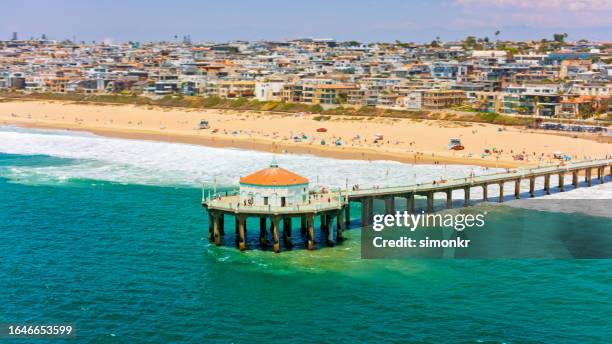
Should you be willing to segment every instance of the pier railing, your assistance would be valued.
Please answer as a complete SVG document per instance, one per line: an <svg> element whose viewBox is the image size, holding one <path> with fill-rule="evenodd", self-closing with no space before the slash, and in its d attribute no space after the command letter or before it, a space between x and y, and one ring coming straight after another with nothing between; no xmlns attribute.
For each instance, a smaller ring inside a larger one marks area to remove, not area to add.
<svg viewBox="0 0 612 344"><path fill-rule="evenodd" d="M316 199L307 204L297 205L275 206L269 205L265 206L245 205L241 203L237 195L222 197L214 197L203 199L203 204L210 209L222 210L237 213L262 213L285 214L316 213L330 210L341 209L348 201L346 193L320 193L316 195L324 196L323 199Z"/></svg>
<svg viewBox="0 0 612 344"><path fill-rule="evenodd" d="M458 189L464 187L476 186L486 184L493 184L501 182L540 176L548 174L568 173L577 170L604 165L612 165L612 159L605 159L601 160L592 160L570 163L548 166L513 169L509 171L489 174L485 175L452 179L427 183L422 183L404 186L382 187L368 188L357 190L348 190L348 195L349 199L370 196L378 196L407 193L422 193L440 190L453 189Z"/></svg>

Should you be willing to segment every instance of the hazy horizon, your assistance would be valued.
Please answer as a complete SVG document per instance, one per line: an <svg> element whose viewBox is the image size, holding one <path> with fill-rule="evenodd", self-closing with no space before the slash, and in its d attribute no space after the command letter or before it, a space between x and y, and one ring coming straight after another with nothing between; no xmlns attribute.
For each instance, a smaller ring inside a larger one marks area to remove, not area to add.
<svg viewBox="0 0 612 344"><path fill-rule="evenodd" d="M456 40L469 36L496 38L495 31L502 31L497 38L505 40L525 40L552 38L553 33L569 33L568 40L573 41L585 38L596 41L612 41L612 0L543 0L536 2L521 0L452 0L406 1L397 0L333 1L313 0L308 3L291 3L274 0L258 3L241 0L230 2L201 2L190 0L172 2L140 0L125 2L107 0L88 3L67 0L50 3L35 1L6 1L1 5L6 15L0 23L0 39L10 39L14 31L21 40L46 34L49 39L74 39L88 42L105 40L114 42L141 41L180 41L184 35L190 35L193 42L221 42L233 40L284 40L309 37L334 38L340 41L356 40L362 42L395 41L424 43L439 37L444 41Z"/></svg>

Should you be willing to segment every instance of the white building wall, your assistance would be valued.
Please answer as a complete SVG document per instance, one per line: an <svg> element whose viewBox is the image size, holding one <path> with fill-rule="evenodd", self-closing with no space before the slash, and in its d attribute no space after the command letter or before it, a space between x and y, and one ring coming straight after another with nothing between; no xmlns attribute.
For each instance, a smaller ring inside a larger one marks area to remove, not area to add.
<svg viewBox="0 0 612 344"><path fill-rule="evenodd" d="M612 96L612 86L602 85L581 85L574 87L573 92L579 95L592 96Z"/></svg>
<svg viewBox="0 0 612 344"><path fill-rule="evenodd" d="M282 98L280 97L284 84L283 82L256 82L255 89L255 96L257 100L262 101L278 101Z"/></svg>
<svg viewBox="0 0 612 344"><path fill-rule="evenodd" d="M308 185L301 185L282 187L271 187L247 185L240 185L240 201L242 205L252 199L252 206L265 206L265 197L268 197L268 201L267 205L274 206L281 206L282 197L285 197L285 202L287 206L294 205L303 204L308 202Z"/></svg>

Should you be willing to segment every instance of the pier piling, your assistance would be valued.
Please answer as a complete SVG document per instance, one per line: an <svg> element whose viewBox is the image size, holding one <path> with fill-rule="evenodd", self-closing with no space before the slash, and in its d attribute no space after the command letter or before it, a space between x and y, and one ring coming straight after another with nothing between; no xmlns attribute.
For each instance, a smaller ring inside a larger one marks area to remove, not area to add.
<svg viewBox="0 0 612 344"><path fill-rule="evenodd" d="M470 187L468 186L464 188L464 207L467 207L469 205L470 199Z"/></svg>
<svg viewBox="0 0 612 344"><path fill-rule="evenodd" d="M588 187L592 186L592 169L588 167L586 175L587 181L586 179L587 185Z"/></svg>
<svg viewBox="0 0 612 344"><path fill-rule="evenodd" d="M344 221L347 228L350 226L350 215L351 217L350 210L350 203L349 201L344 209L345 212L344 217Z"/></svg>
<svg viewBox="0 0 612 344"><path fill-rule="evenodd" d="M214 241L215 245L220 246L221 242L220 225L220 218L222 215L220 216L219 214L215 214L213 215L214 219L213 223Z"/></svg>
<svg viewBox="0 0 612 344"><path fill-rule="evenodd" d="M333 232L331 228L333 221L333 217L330 213L325 216L325 224L326 222L324 233L326 240L326 245L329 247L333 247L335 244L333 237Z"/></svg>
<svg viewBox="0 0 612 344"><path fill-rule="evenodd" d="M446 207L447 209L451 209L453 206L452 201L452 191L453 190L449 189L447 190L446 191Z"/></svg>
<svg viewBox="0 0 612 344"><path fill-rule="evenodd" d="M546 174L544 177L544 190L546 195L550 195L550 174Z"/></svg>
<svg viewBox="0 0 612 344"><path fill-rule="evenodd" d="M559 173L558 177L558 181L560 192L564 192L565 190L564 186L565 182L564 177L564 173Z"/></svg>
<svg viewBox="0 0 612 344"><path fill-rule="evenodd" d="M395 200L393 196L385 198L385 210L386 214L394 214L395 212Z"/></svg>
<svg viewBox="0 0 612 344"><path fill-rule="evenodd" d="M411 214L414 213L414 193L409 193L406 198L407 202L407 212Z"/></svg>
<svg viewBox="0 0 612 344"><path fill-rule="evenodd" d="M221 213L217 216L219 216L219 231L221 236L225 236L225 220L224 222L225 214L223 213Z"/></svg>
<svg viewBox="0 0 612 344"><path fill-rule="evenodd" d="M280 222L280 218L277 216L272 216L271 221L271 230L273 238L273 248L275 253L279 253L280 251L279 234L278 230Z"/></svg>
<svg viewBox="0 0 612 344"><path fill-rule="evenodd" d="M343 216L344 218L343 210L339 210L338 212L336 224L337 225L336 232L336 240L339 242L343 241L343 230L345 222L344 221Z"/></svg>
<svg viewBox="0 0 612 344"><path fill-rule="evenodd" d="M579 187L579 184L578 171L573 171L572 174L572 183L575 189Z"/></svg>
<svg viewBox="0 0 612 344"><path fill-rule="evenodd" d="M530 177L530 187L529 189L530 197L535 197L535 177Z"/></svg>
<svg viewBox="0 0 612 344"><path fill-rule="evenodd" d="M584 170L584 178L585 184L586 182L589 187L590 185L589 183L590 179L590 169L588 168Z"/></svg>
<svg viewBox="0 0 612 344"><path fill-rule="evenodd" d="M234 216L235 222L235 243L238 248L240 240L239 227L239 221L238 216Z"/></svg>
<svg viewBox="0 0 612 344"><path fill-rule="evenodd" d="M516 200L520 199L520 187L521 179L516 179L515 182L515 187L514 194Z"/></svg>
<svg viewBox="0 0 612 344"><path fill-rule="evenodd" d="M308 231L307 224L307 217L305 216L301 216L300 221L300 233L302 238L306 238L307 234L307 229Z"/></svg>
<svg viewBox="0 0 612 344"><path fill-rule="evenodd" d="M292 231L292 226L291 217L284 217L283 220L283 238L284 244L287 249L291 249L293 246L291 235Z"/></svg>
<svg viewBox="0 0 612 344"><path fill-rule="evenodd" d="M434 196L433 192L428 192L427 195L427 212L429 213L433 213L434 209Z"/></svg>
<svg viewBox="0 0 612 344"><path fill-rule="evenodd" d="M366 197L361 199L361 203L362 207L361 211L362 215L361 217L362 226L370 226L373 215L373 198L371 197Z"/></svg>
<svg viewBox="0 0 612 344"><path fill-rule="evenodd" d="M214 241L213 226L214 220L213 216L211 212L208 212L208 228L209 234L208 238L209 242L213 242Z"/></svg>
<svg viewBox="0 0 612 344"><path fill-rule="evenodd" d="M488 202L488 183L487 185L486 183L482 185L483 191L483 200L484 202Z"/></svg>
<svg viewBox="0 0 612 344"><path fill-rule="evenodd" d="M259 218L260 236L260 246L265 249L268 245L267 236L267 217L263 216Z"/></svg>
<svg viewBox="0 0 612 344"><path fill-rule="evenodd" d="M308 227L307 236L307 249L309 250L313 250L314 248L314 215L310 214L312 215L308 215L307 220Z"/></svg>
<svg viewBox="0 0 612 344"><path fill-rule="evenodd" d="M246 217L242 215L237 215L239 216L236 216L237 221L238 233L238 244L240 251L242 251L246 250L246 237L247 239L246 230Z"/></svg>

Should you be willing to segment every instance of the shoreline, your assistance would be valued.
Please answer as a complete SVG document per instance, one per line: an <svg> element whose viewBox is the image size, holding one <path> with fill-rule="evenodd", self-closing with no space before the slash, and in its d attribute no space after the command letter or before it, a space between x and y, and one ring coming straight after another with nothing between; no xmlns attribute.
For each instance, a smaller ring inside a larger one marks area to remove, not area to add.
<svg viewBox="0 0 612 344"><path fill-rule="evenodd" d="M25 128L42 129L50 129L87 132L104 137L134 140L141 140L199 145L207 147L240 149L279 154L288 154L311 155L322 157L345 160L358 160L371 161L384 160L412 164L425 164L470 165L493 168L510 168L532 166L531 164L522 163L514 163L503 161L496 162L476 159L454 158L438 156L419 156L388 152L382 152L371 149L353 149L349 148L341 149L330 146L326 147L289 145L280 143L266 142L259 140L230 139L222 137L213 138L182 135L177 133L165 133L149 131L123 130L112 130L101 128L91 128L79 126L71 126L51 124L19 122L5 123Z"/></svg>
<svg viewBox="0 0 612 344"><path fill-rule="evenodd" d="M414 164L444 164L507 168L531 166L556 162L552 154L560 150L575 160L588 159L610 155L610 145L598 142L596 136L571 137L491 124L375 117L323 116L312 114L284 114L249 111L198 109L173 109L139 105L79 104L67 101L0 101L0 124L34 128L84 131L107 137L182 143L221 148L234 148L282 154L306 154L346 160L386 160ZM459 138L466 149L458 151L448 150L449 138ZM207 120L211 127L201 130L196 129L201 120ZM516 154L524 156L524 160L516 160ZM494 152L484 153L488 149Z"/></svg>

